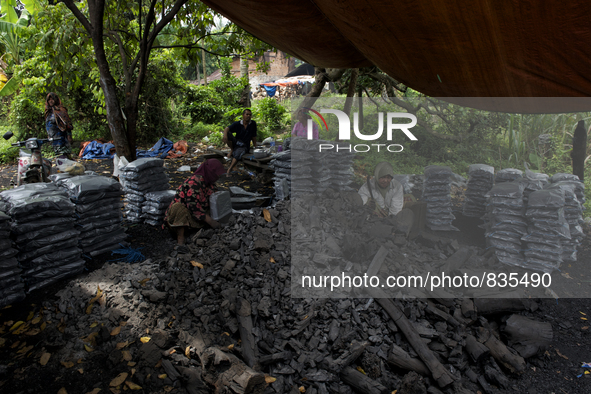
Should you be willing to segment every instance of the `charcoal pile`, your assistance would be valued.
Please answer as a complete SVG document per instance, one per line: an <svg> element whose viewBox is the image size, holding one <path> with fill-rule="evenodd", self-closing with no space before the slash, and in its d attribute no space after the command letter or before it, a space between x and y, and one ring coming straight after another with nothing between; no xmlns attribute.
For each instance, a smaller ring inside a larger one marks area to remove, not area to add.
<svg viewBox="0 0 591 394"><path fill-rule="evenodd" d="M500 170L496 173L494 181L495 184L497 184L505 182L511 182L518 179L518 178L522 177L523 173L521 170L512 168L505 168L507 169Z"/></svg>
<svg viewBox="0 0 591 394"><path fill-rule="evenodd" d="M52 183L39 183L24 185L0 193L0 197L6 202L8 208L7 213L12 219L11 233L19 252L17 256L20 265L23 269L22 275L28 292L51 284L64 277L80 273L84 268L85 263L81 256L81 251L78 246L80 232L75 229L75 206L70 200L65 190Z"/></svg>
<svg viewBox="0 0 591 394"><path fill-rule="evenodd" d="M494 167L483 164L473 164L469 166L469 177L463 208L463 215L470 217L481 217L485 214L486 206L486 199L485 194L493 187L494 179Z"/></svg>
<svg viewBox="0 0 591 394"><path fill-rule="evenodd" d="M564 240L562 244L563 248L563 261L574 262L577 258L577 247L581 242L584 237L584 233L581 226L584 222L583 217L583 205L585 201L584 192L584 183L580 181L576 175L571 174L557 173L551 177L551 184L546 186L548 188L562 188L565 192L565 201L564 214L570 230L570 240Z"/></svg>
<svg viewBox="0 0 591 394"><path fill-rule="evenodd" d="M356 261L343 262L352 233L343 235L335 223L346 222L360 231L365 242L376 223L356 220L363 215L354 199L326 191L322 198L313 200L317 210L304 206L312 232L291 219L293 205L307 202L286 201L269 210L256 209L231 217L228 225L218 230L202 229L187 243L185 250L174 251L166 260L108 264L83 280L75 280L59 293L57 308L47 302L43 313L46 320L72 322L58 338L70 338L48 362L59 363L62 357L103 360L113 376L129 372L129 362L134 363L134 374L125 377L149 392L166 391L175 388L191 393L219 391L229 393L377 393L414 390L425 393L494 392L492 385L505 390L514 390L509 376L525 371L525 359L542 353L552 337L551 325L530 318L537 305L529 300L489 300L447 297L443 293L431 294L431 300L410 298L397 300L367 297L355 297L339 299L294 298L297 280L292 271L290 240L293 231L312 250L315 243L324 243L338 259L314 253L312 262L329 270L342 263L389 271L394 267L409 273L444 265L456 269L485 265L490 256L477 248L460 247L454 240L423 234L411 241L384 236L369 243L363 255L358 255ZM504 324L497 324L493 317L502 313ZM530 327L530 337L524 336L520 327ZM79 387L82 393L93 389L89 382L87 387Z"/></svg>
<svg viewBox="0 0 591 394"><path fill-rule="evenodd" d="M511 266L524 267L525 262L522 251L522 237L528 234L528 223L525 216L525 205L523 195L525 184L520 182L515 181L513 182L505 182L497 184L486 194L487 202L486 214L483 216L486 241L488 247L493 249L496 256L500 262Z"/></svg>
<svg viewBox="0 0 591 394"><path fill-rule="evenodd" d="M67 192L70 198L75 204L77 228L80 230L79 245L85 255L94 257L118 248L123 244L127 236L123 227L121 209L123 208L121 184L112 178L95 175L84 175L64 179L59 183Z"/></svg>
<svg viewBox="0 0 591 394"><path fill-rule="evenodd" d="M292 176L292 170L291 149L273 155L273 160L271 160L269 165L274 171L274 183L275 193L278 200L286 199L290 195ZM304 166L298 166L295 170L299 176L300 175L307 176L311 174L311 169Z"/></svg>
<svg viewBox="0 0 591 394"><path fill-rule="evenodd" d="M452 172L450 167L444 166L427 166L424 171L425 179L423 186L422 200L427 203L427 212L426 219L427 225L431 230L438 231L457 231L458 229L451 224L455 217L452 212L451 193L451 184Z"/></svg>
<svg viewBox="0 0 591 394"><path fill-rule="evenodd" d="M292 167L292 179L291 190L294 196L312 193L322 193L328 189L344 192L355 190L350 187L353 175L352 162L355 156L355 152L350 152L351 145L332 141L310 140L298 137L293 137L291 143L291 151L293 156ZM334 149L327 150L327 146L333 146ZM323 145L326 150L319 151Z"/></svg>
<svg viewBox="0 0 591 394"><path fill-rule="evenodd" d="M159 158L142 158L134 161L121 168L119 177L125 194L125 212L126 220L130 223L141 223L144 221L142 209L146 199L145 194L149 192L167 190L169 189L169 179L164 170L164 160Z"/></svg>
<svg viewBox="0 0 591 394"><path fill-rule="evenodd" d="M7 306L25 299L25 286L21 275L23 270L18 266L18 261L16 257L18 250L14 248L10 237L11 223L10 217L6 213L7 207L5 203L0 200L0 308Z"/></svg>
<svg viewBox="0 0 591 394"><path fill-rule="evenodd" d="M549 175L541 173L535 173L527 169L526 168L525 175L517 179L517 181L523 183L525 187L523 195L524 201L527 203L530 194L535 191L541 190L550 183L550 179Z"/></svg>
<svg viewBox="0 0 591 394"><path fill-rule="evenodd" d="M156 191L145 193L145 200L142 206L142 217L147 224L155 226L159 226L163 224L163 220L167 209L174 197L176 193L174 190L164 190L160 191Z"/></svg>
<svg viewBox="0 0 591 394"><path fill-rule="evenodd" d="M557 187L532 192L529 196L526 214L529 224L528 234L521 238L526 242L525 257L525 267L532 269L549 273L559 268L562 262L563 248L563 243L571 239L569 225L564 216L565 196L565 189Z"/></svg>
<svg viewBox="0 0 591 394"><path fill-rule="evenodd" d="M556 173L550 178L550 182L553 183L562 182L566 182L573 185L574 187L575 196L580 205L582 210L584 209L583 204L586 202L584 192L585 187L583 182L579 178L577 175L564 173Z"/></svg>

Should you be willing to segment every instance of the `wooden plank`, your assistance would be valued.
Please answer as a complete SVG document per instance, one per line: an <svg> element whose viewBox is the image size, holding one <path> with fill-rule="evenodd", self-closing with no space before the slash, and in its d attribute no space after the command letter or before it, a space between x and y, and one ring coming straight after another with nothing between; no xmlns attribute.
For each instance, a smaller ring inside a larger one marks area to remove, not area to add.
<svg viewBox="0 0 591 394"><path fill-rule="evenodd" d="M268 171L271 172L273 171L269 166L265 164L261 164L253 161L242 161L242 162L245 166L254 168L261 169L264 171Z"/></svg>

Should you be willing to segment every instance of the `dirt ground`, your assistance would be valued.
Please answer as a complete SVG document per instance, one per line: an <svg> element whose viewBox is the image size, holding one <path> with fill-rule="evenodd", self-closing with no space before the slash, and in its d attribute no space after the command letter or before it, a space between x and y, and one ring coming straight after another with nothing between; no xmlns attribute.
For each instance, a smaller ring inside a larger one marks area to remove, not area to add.
<svg viewBox="0 0 591 394"><path fill-rule="evenodd" d="M563 267L558 279L568 285L574 298L547 299L538 301L539 308L531 313L530 317L552 323L554 338L550 348L542 355L528 359L528 369L520 376L511 376L511 390L502 392L518 392L532 394L542 394L559 393L570 394L591 392L591 369L581 367L582 363L591 361L591 331L589 321L591 317L591 271L589 267L591 260L591 240L587 236L580 247L577 262ZM63 386L76 387L76 381L105 381L106 388L111 378L103 363L72 365L65 365L61 368L40 368L38 359L25 356L20 350L23 342L32 347L51 349L59 344L52 343L50 330L16 335L9 330L17 321L25 321L38 312L42 302L56 299L55 295L69 279L30 294L25 301L0 311L0 393L58 393ZM132 248L142 248L141 252L148 258L158 258L170 255L176 245L167 231L144 224L128 226L129 241ZM230 177L221 179L218 186L223 189L233 184L250 191L256 191L268 194L272 193L272 184L262 177L253 177L244 169L239 167ZM483 246L483 231L477 227L479 220L467 218L457 213L458 218L453 224L462 231L443 235L455 237L460 244ZM171 178L171 188L178 186L190 173L176 171L181 165L197 166L202 160L193 145L186 157L166 161L165 169ZM112 162L108 160L83 161L86 168L107 176L112 173ZM0 171L0 188L8 188L16 170L15 166L1 166ZM87 271L81 277L102 266L113 257L108 254L87 262ZM168 392L186 392L171 387Z"/></svg>

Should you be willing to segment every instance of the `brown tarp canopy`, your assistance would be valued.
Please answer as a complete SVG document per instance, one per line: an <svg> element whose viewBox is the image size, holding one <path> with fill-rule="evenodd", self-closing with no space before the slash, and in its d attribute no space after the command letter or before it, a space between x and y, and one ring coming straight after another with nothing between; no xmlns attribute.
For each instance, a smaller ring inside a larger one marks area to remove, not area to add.
<svg viewBox="0 0 591 394"><path fill-rule="evenodd" d="M591 97L591 2L578 0L565 1L513 0L477 0L473 1L405 0L203 0L212 8L260 39L315 66L334 68L354 68L374 65L400 82L431 97ZM488 100L470 101L471 105L496 110L514 110L518 112L568 112L576 110L591 110L590 100L575 101L564 108L555 103L543 110L524 101Z"/></svg>

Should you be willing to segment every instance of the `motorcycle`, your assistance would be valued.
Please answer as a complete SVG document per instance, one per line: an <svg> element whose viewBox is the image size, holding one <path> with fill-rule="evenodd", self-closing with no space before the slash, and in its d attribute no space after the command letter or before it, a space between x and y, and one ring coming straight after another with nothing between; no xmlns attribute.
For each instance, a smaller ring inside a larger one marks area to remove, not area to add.
<svg viewBox="0 0 591 394"><path fill-rule="evenodd" d="M45 143L50 143L55 139L41 139L32 137L24 141L18 141L10 145L21 148L18 160L17 180L16 187L26 183L30 183L49 182L49 177L52 165L50 160L43 158L41 150L41 146ZM8 140L13 137L13 133L9 131L3 135L4 140Z"/></svg>

